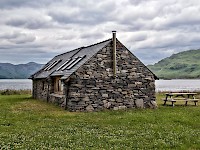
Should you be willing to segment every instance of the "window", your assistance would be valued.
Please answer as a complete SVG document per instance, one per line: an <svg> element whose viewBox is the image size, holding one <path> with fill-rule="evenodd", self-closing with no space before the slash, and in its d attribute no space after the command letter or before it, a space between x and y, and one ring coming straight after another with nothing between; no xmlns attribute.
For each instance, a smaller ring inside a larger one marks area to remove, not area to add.
<svg viewBox="0 0 200 150"><path fill-rule="evenodd" d="M76 58L73 59L62 68L62 70L64 70L70 65L76 61Z"/></svg>
<svg viewBox="0 0 200 150"><path fill-rule="evenodd" d="M62 61L62 60L59 59L59 60L54 61L54 62L46 66L48 67L44 68L45 72L46 71L53 69L52 68Z"/></svg>
<svg viewBox="0 0 200 150"><path fill-rule="evenodd" d="M59 70L71 61L73 59L67 59L69 60L65 61L65 63L61 65L61 66L56 69L58 71Z"/></svg>
<svg viewBox="0 0 200 150"><path fill-rule="evenodd" d="M45 81L42 81L42 90L45 90Z"/></svg>
<svg viewBox="0 0 200 150"><path fill-rule="evenodd" d="M68 65L66 69L69 70L75 66L77 63L78 65L78 61L79 62L85 57L78 57L75 59L76 60L72 62L72 63Z"/></svg>
<svg viewBox="0 0 200 150"><path fill-rule="evenodd" d="M60 95L63 91L63 84L60 78L61 77L57 77L55 78L54 79L54 93L60 93Z"/></svg>
<svg viewBox="0 0 200 150"><path fill-rule="evenodd" d="M68 70L69 70L75 66L77 64L84 58L87 56L85 55L83 56L79 56L75 58L71 59L73 58L67 60L67 61L58 68L57 71L59 70L63 70L62 71L67 69Z"/></svg>

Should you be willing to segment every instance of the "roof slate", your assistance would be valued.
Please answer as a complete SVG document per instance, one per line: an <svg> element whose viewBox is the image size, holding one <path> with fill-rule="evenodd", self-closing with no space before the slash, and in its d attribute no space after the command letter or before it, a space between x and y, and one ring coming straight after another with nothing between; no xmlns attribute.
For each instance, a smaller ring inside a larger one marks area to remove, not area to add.
<svg viewBox="0 0 200 150"><path fill-rule="evenodd" d="M38 79L42 78L46 78L50 76L62 76L61 80L62 79L66 79L81 66L93 56L99 51L107 45L112 41L112 39L108 39L108 40L102 42L87 46L88 47L81 47L77 49L61 54L56 56L51 60L40 70L31 76L31 78ZM76 64L75 65L75 66L68 70L67 69L62 71L61 69L57 71L58 68L62 65L69 59L73 59L81 56L85 56L81 61ZM49 70L44 70L48 65L54 63L52 62L57 61L59 60L63 60L59 62L59 63Z"/></svg>

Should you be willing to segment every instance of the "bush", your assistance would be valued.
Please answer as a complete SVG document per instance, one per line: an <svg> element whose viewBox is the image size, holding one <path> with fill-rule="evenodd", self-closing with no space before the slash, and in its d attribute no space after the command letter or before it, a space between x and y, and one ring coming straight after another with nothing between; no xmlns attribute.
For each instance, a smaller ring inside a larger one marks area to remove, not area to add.
<svg viewBox="0 0 200 150"><path fill-rule="evenodd" d="M19 95L30 94L33 92L30 90L16 90L7 89L3 90L0 90L0 95Z"/></svg>

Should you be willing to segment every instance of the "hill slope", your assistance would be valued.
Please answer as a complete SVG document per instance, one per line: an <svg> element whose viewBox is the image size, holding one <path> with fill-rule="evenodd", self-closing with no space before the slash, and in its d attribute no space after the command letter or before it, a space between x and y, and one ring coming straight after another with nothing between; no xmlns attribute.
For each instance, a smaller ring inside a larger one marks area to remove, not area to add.
<svg viewBox="0 0 200 150"><path fill-rule="evenodd" d="M39 64L32 62L25 64L14 65L9 63L0 63L0 79L23 79L27 78L32 74L36 72L38 70L44 65L40 64Z"/></svg>
<svg viewBox="0 0 200 150"><path fill-rule="evenodd" d="M177 54L173 54L173 55L167 58L163 59L157 63L153 65L148 65L148 68L154 72L159 78L164 79L185 79L196 78L200 78L200 49L198 50L192 50L181 52Z"/></svg>

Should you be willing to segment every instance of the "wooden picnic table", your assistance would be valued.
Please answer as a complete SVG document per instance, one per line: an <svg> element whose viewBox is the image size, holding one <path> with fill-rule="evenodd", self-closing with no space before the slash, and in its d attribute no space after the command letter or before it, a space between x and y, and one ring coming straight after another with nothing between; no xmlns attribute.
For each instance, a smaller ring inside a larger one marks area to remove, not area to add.
<svg viewBox="0 0 200 150"><path fill-rule="evenodd" d="M164 100L164 105L166 105L166 102L171 102L173 107L174 105L174 103L178 101L181 102L179 101L183 101L185 102L185 106L187 106L188 102L190 101L195 103L195 106L197 106L197 101L198 103L199 99L197 99L196 100L195 95L197 95L197 93L189 93L191 92L185 93L175 93L169 92L171 93L165 93L166 97L162 100Z"/></svg>

